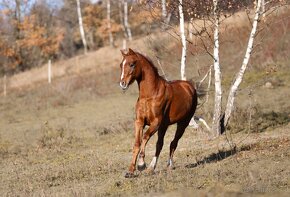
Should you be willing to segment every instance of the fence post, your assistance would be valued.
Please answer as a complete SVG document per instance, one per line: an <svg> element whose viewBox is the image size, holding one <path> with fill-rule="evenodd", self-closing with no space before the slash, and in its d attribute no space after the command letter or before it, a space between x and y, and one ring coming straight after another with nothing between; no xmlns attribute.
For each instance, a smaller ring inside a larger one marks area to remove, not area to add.
<svg viewBox="0 0 290 197"><path fill-rule="evenodd" d="M123 40L123 49L125 50L127 47L127 41L125 37Z"/></svg>
<svg viewBox="0 0 290 197"><path fill-rule="evenodd" d="M7 92L7 79L6 75L4 75L3 80L3 94L6 98Z"/></svg>
<svg viewBox="0 0 290 197"><path fill-rule="evenodd" d="M52 73L51 70L52 72L51 67L51 59L49 59L48 62L48 82L50 85L51 81Z"/></svg>

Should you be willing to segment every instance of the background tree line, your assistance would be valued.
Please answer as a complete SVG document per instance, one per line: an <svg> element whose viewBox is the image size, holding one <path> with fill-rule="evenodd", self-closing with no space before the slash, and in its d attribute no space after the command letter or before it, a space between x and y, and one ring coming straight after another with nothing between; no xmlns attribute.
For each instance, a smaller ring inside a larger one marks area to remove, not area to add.
<svg viewBox="0 0 290 197"><path fill-rule="evenodd" d="M0 7L1 11L0 18L0 73L12 74L13 73L26 70L44 64L49 59L63 59L71 57L83 51L83 45L79 29L77 10L77 4L75 0L61 0L57 6L52 6L51 1L47 0L0 0ZM174 26L179 24L178 19L179 18L178 9L179 2L171 0L110 0L110 26L108 26L108 17L107 0L100 1L93 3L89 0L80 0L81 11L85 34L88 50L95 50L105 45L109 45L109 36L111 32L115 40L122 39L128 39L128 35L124 26L124 3L128 3L128 10L130 26L132 30L132 35L136 37L151 33L160 28L160 22L163 23L164 15L162 9L166 8L167 22ZM185 21L189 21L195 18L202 18L207 17L212 14L212 0L183 0L183 7ZM219 9L225 14L235 12L253 5L254 0L227 0L225 1L220 1Z"/></svg>

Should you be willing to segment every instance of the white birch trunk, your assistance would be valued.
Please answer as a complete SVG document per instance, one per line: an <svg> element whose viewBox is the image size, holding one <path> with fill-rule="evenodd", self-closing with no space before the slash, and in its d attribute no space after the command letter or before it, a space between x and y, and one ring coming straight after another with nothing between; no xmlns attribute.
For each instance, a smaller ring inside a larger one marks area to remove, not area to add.
<svg viewBox="0 0 290 197"><path fill-rule="evenodd" d="M261 8L262 0L258 0L256 8L255 15L253 23L252 28L249 39L247 48L243 62L239 72L237 75L233 85L231 87L228 98L226 106L224 122L224 126L226 126L229 120L232 111L234 106L234 102L237 90L241 82L242 82L243 76L247 67L251 54L253 47L254 38L256 33L258 23L261 12Z"/></svg>
<svg viewBox="0 0 290 197"><path fill-rule="evenodd" d="M107 19L108 23L107 21L107 26L109 34L109 40L110 46L114 46L114 42L112 33L111 28L111 7L110 0L107 0Z"/></svg>
<svg viewBox="0 0 290 197"><path fill-rule="evenodd" d="M182 0L179 0L179 7L180 23L180 33L182 44L182 48L181 65L181 80L186 80L185 68L186 64L185 65L186 61L186 40L185 33L184 20L183 9Z"/></svg>
<svg viewBox="0 0 290 197"><path fill-rule="evenodd" d="M207 89L208 93L210 90L211 82L212 70L212 66L210 66L209 77L208 85ZM206 94L206 99L205 103L207 103L209 98L209 93Z"/></svg>
<svg viewBox="0 0 290 197"><path fill-rule="evenodd" d="M193 38L193 18L190 18L189 27L189 38L192 42Z"/></svg>
<svg viewBox="0 0 290 197"><path fill-rule="evenodd" d="M220 121L221 117L222 103L222 97L221 78L221 74L219 58L219 21L218 4L218 0L213 0L214 10L214 27L215 25L214 34L214 49L213 53L214 59L214 66L215 86L215 102L214 106L213 123L212 128L214 133L215 132L218 136L221 132Z"/></svg>
<svg viewBox="0 0 290 197"><path fill-rule="evenodd" d="M265 0L262 0L261 5L261 10L263 18L263 20L266 20L265 9Z"/></svg>
<svg viewBox="0 0 290 197"><path fill-rule="evenodd" d="M80 4L80 0L76 0L77 4L77 10L79 25L80 33L82 40L84 48L84 52L86 55L87 51L87 44L85 36L85 33L83 25L81 10Z"/></svg>
<svg viewBox="0 0 290 197"><path fill-rule="evenodd" d="M126 29L124 23L124 18L123 13L122 9L123 11L123 5L121 4L125 2L123 0L119 0L118 4L119 8L119 16L122 29L124 34L123 35L123 43L122 41L123 45L122 48L125 49L127 48L127 36Z"/></svg>
<svg viewBox="0 0 290 197"><path fill-rule="evenodd" d="M124 0L124 23L128 38L131 42L132 38L132 36L130 26L128 22L128 5L127 0Z"/></svg>
<svg viewBox="0 0 290 197"><path fill-rule="evenodd" d="M167 14L167 17L165 23L168 24L169 24L169 23L171 19L172 13L171 12Z"/></svg>
<svg viewBox="0 0 290 197"><path fill-rule="evenodd" d="M167 12L166 5L166 0L162 0L162 18L165 23L166 21Z"/></svg>
<svg viewBox="0 0 290 197"><path fill-rule="evenodd" d="M123 11L122 12L123 6L122 4L125 2L123 0L119 0L118 2L119 12L119 16L121 25L123 26L124 24Z"/></svg>

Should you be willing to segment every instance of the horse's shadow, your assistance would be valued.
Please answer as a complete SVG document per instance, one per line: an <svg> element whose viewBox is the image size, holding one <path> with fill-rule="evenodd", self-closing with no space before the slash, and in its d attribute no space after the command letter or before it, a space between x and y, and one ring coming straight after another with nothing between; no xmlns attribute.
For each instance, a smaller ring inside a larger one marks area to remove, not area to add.
<svg viewBox="0 0 290 197"><path fill-rule="evenodd" d="M242 151L249 150L250 147L246 146L239 149L236 148L238 147L235 147L229 150L219 150L219 152L217 153L213 153L200 160L195 163L189 164L184 167L190 168L194 168L200 165L203 165L207 163L211 163L215 162L220 161L234 155L239 152Z"/></svg>

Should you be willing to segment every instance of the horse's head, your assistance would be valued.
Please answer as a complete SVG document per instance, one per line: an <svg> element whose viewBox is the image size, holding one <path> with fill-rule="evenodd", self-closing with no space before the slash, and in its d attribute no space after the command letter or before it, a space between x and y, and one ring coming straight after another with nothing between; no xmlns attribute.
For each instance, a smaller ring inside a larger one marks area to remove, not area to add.
<svg viewBox="0 0 290 197"><path fill-rule="evenodd" d="M133 83L136 78L138 78L139 75L141 71L140 70L137 65L138 65L138 57L136 53L131 49L129 47L129 52L127 53L121 50L122 56L123 54L123 59L120 65L121 70L120 83L120 87L124 90L128 89L129 85Z"/></svg>

